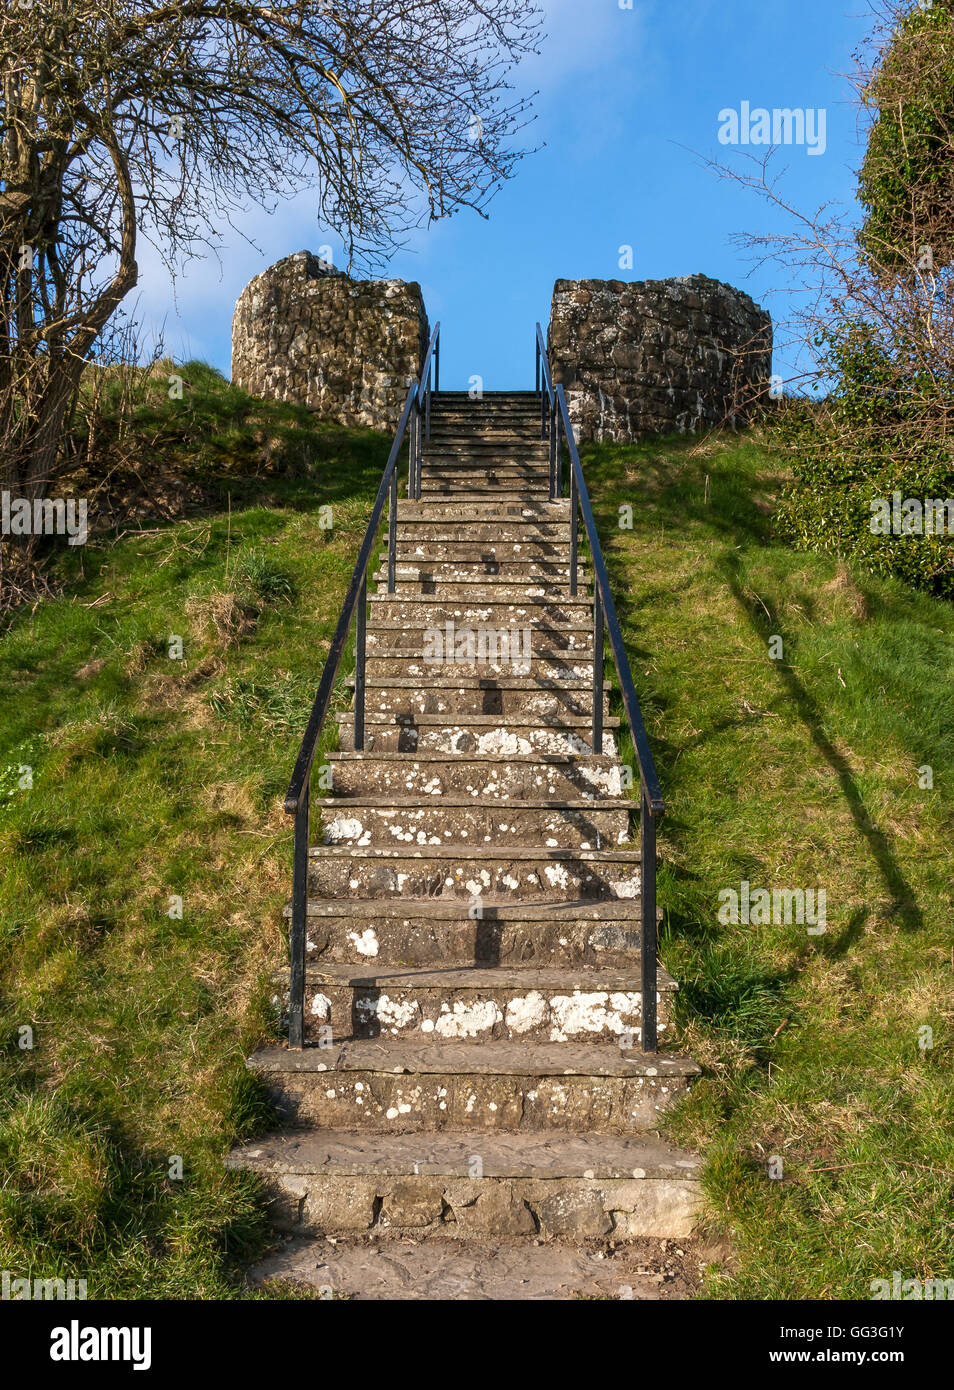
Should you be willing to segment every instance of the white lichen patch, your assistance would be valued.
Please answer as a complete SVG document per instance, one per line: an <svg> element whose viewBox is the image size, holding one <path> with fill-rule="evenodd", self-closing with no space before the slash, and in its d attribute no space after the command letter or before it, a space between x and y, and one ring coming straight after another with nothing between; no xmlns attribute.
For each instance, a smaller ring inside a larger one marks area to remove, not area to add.
<svg viewBox="0 0 954 1390"><path fill-rule="evenodd" d="M379 996L357 996L355 1003L356 1009L367 1019L375 1017L381 1026L395 1031L409 1027L419 1014L419 1006L416 1000L393 1000L384 993Z"/></svg>
<svg viewBox="0 0 954 1390"><path fill-rule="evenodd" d="M325 843L330 844L348 843L359 845L370 845L371 837L370 831L366 831L361 821L354 817L340 816L335 816L328 825L325 834Z"/></svg>
<svg viewBox="0 0 954 1390"><path fill-rule="evenodd" d="M479 1001L470 1005L459 1000L454 1002L453 1011L444 1013L436 1020L435 1031L443 1038L462 1038L475 1037L480 1033L490 1031L502 1018L501 1011L494 1001Z"/></svg>
<svg viewBox="0 0 954 1390"><path fill-rule="evenodd" d="M610 1033L618 1035L633 1027L638 1017L640 997L638 993L615 993L597 992L585 993L576 990L573 995L556 995L550 1001L551 1020L550 1041L561 1042L583 1033Z"/></svg>
<svg viewBox="0 0 954 1390"><path fill-rule="evenodd" d="M531 991L526 996L513 999L507 1005L505 1019L509 1032L517 1034L526 1033L544 1025L548 1016L548 1005L544 996L539 991Z"/></svg>
<svg viewBox="0 0 954 1390"><path fill-rule="evenodd" d="M368 928L361 933L350 932L348 939L353 945L358 954L367 957L376 957L379 952L379 944L373 929Z"/></svg>
<svg viewBox="0 0 954 1390"><path fill-rule="evenodd" d="M640 883L638 873L634 873L629 879L610 880L610 887L614 896L619 899L634 899L639 895Z"/></svg>
<svg viewBox="0 0 954 1390"><path fill-rule="evenodd" d="M314 996L311 1006L311 1015L319 1019L327 1019L331 1011L331 1002L329 998L323 994L319 993Z"/></svg>

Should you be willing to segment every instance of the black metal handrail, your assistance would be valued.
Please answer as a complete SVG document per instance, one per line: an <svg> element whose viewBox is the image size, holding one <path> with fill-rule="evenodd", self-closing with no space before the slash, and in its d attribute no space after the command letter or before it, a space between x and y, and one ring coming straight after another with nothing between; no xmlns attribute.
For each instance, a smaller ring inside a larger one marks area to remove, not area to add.
<svg viewBox="0 0 954 1390"><path fill-rule="evenodd" d="M565 438L570 459L570 594L578 593L578 514L582 514L592 564L594 609L592 747L595 754L603 750L603 704L604 628L608 634L624 708L633 741L641 783L641 885L642 1051L656 1052L657 1041L656 823L665 812L665 803L654 762L617 615L563 386L553 382L548 350L539 322L536 326L536 388L541 394L542 432L550 442L550 500L562 497L562 455L561 434Z"/></svg>
<svg viewBox="0 0 954 1390"><path fill-rule="evenodd" d="M410 386L328 654L294 768L284 804L285 813L294 816L293 882L291 899L289 1045L300 1049L304 1042L304 1003L311 772L353 621L355 625L354 749L360 752L364 746L367 591L367 570L387 498L389 502L387 593L395 593L398 462L405 435L409 434L407 497L411 500L420 499L422 440L430 435L431 395L439 389L439 322L430 337L420 378Z"/></svg>

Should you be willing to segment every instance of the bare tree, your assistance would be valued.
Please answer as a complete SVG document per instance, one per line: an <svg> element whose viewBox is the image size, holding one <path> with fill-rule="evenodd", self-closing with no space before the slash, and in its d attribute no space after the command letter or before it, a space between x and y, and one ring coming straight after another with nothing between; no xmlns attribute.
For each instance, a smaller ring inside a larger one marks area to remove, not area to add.
<svg viewBox="0 0 954 1390"><path fill-rule="evenodd" d="M528 119L528 102L515 96L510 74L520 57L535 50L540 20L531 0L312 0L267 4L212 0L145 3L140 0L7 0L0 24L0 436L2 485L29 499L44 495L56 465L58 440L85 362L120 303L137 283L137 242L145 236L172 266L215 243L216 226L253 202L266 207L313 183L321 222L344 239L351 263L370 265L384 259L410 227L467 206L481 211L521 157L512 140Z"/></svg>

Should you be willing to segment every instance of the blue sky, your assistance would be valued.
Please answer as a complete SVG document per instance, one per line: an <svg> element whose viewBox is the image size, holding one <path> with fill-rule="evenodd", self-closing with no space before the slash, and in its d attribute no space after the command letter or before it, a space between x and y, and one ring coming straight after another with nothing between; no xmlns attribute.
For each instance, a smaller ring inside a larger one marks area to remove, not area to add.
<svg viewBox="0 0 954 1390"><path fill-rule="evenodd" d="M719 144L719 112L740 106L826 110L827 148L817 156L794 144L779 154L788 199L808 210L830 200L851 202L860 148L846 72L867 26L866 0L632 0L631 10L616 0L545 0L548 34L540 57L526 62L516 73L521 90L540 89L527 141L543 147L518 164L516 175L489 206L489 221L467 212L417 233L384 274L421 282L431 321L442 320L443 385L462 387L477 373L488 390L532 386L534 321L547 321L555 278L656 278L700 272L742 287L782 321L790 309L776 269L753 265L751 253L733 243L733 235L782 225L766 203L701 166L699 154L738 161L738 153ZM157 258L143 246L137 313L146 326L161 324L166 351L177 358L198 356L229 372L231 311L247 280L286 254L331 242L338 260L341 246L315 220L313 195L305 194L270 216L253 209L238 226L258 249L226 227L220 261L191 262L173 292ZM619 269L619 247L633 247L633 269ZM794 363L781 349L774 370L788 377Z"/></svg>

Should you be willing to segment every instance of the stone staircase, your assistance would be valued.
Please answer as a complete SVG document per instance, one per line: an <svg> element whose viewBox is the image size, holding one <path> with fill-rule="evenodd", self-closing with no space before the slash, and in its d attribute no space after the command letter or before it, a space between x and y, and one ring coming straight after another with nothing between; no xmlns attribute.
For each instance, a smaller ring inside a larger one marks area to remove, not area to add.
<svg viewBox="0 0 954 1390"><path fill-rule="evenodd" d="M340 717L340 752L329 757L334 795L319 800L324 842L310 850L304 1049L266 1047L250 1059L284 1117L280 1133L232 1151L228 1164L266 1178L280 1230L302 1234L366 1233L491 1238L684 1237L690 1232L699 1192L699 1162L655 1134L659 1114L683 1093L698 1067L677 1052L640 1053L640 854L630 843L632 803L623 794L615 730L605 702L603 748L591 748L593 605L583 568L575 598L569 592L569 502L549 502L547 444L540 442L539 397L531 393L442 394L434 398L430 440L424 446L421 499L398 504L396 590L389 596L383 567L368 608L364 750L354 752L354 715ZM676 983L659 970L659 1031L670 1039L667 1005Z"/></svg>

